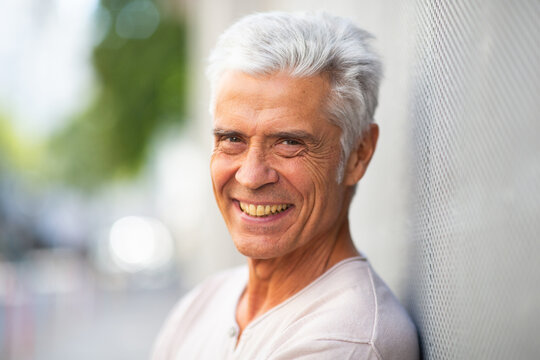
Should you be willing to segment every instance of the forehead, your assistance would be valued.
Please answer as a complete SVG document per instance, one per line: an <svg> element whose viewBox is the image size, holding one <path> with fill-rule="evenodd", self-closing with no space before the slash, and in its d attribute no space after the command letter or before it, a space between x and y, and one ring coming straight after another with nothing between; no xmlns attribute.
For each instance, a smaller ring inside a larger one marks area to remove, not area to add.
<svg viewBox="0 0 540 360"><path fill-rule="evenodd" d="M329 87L327 78L321 75L299 78L294 78L286 74L281 73L263 76L253 76L237 71L228 71L221 78L217 88L215 118L216 126L223 122L240 121L246 118L255 123L262 119L267 123L277 123L295 125L315 126L322 121L328 124L324 111Z"/></svg>

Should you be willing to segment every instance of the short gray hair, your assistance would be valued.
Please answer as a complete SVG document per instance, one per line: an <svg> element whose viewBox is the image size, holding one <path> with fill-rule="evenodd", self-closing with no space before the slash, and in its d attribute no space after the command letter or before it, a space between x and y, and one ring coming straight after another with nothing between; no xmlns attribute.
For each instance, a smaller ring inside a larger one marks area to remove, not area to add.
<svg viewBox="0 0 540 360"><path fill-rule="evenodd" d="M269 75L273 73L283 71L294 77L305 77L327 73L330 81L330 90L328 98L327 113L329 120L341 128L342 132L341 139L342 153L337 182L341 182L345 163L357 140L362 136L363 132L372 122L377 103L379 83L382 75L382 67L379 57L370 47L369 40L374 37L368 32L357 27L349 20L322 12L310 13L306 12L298 13L271 12L254 14L244 17L227 29L219 38L216 46L210 56L207 72L211 87L210 113L215 109L216 88L220 77L226 70L237 70L252 75Z"/></svg>

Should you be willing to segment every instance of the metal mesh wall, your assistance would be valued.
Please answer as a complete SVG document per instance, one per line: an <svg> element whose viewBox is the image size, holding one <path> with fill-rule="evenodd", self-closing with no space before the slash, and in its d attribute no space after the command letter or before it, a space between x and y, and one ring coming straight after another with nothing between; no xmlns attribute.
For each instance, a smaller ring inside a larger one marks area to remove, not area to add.
<svg viewBox="0 0 540 360"><path fill-rule="evenodd" d="M252 11L281 10L321 10L352 18L359 25L374 33L385 65L385 73L376 118L381 127L381 136L375 156L366 176L361 182L351 212L352 236L385 280L412 312L419 329L425 359L540 359L539 325L540 321L540 183L540 65L540 0L460 0L456 1L394 0L226 0L221 1L201 0L194 3L198 16L196 64L201 64L220 32L236 18ZM206 248L222 249L229 240L216 210L212 210L218 229L213 236L205 236ZM196 96L198 118L206 119L208 90L201 74L199 92ZM200 120L201 139L208 139L210 122ZM220 259L227 252L218 251Z"/></svg>
<svg viewBox="0 0 540 360"><path fill-rule="evenodd" d="M416 285L412 299L414 314L420 330L425 359L540 359L540 57L540 1L504 1L419 2L415 10L418 35L416 41L417 59L413 75L410 119L414 126L414 149L415 165L411 241L416 244Z"/></svg>

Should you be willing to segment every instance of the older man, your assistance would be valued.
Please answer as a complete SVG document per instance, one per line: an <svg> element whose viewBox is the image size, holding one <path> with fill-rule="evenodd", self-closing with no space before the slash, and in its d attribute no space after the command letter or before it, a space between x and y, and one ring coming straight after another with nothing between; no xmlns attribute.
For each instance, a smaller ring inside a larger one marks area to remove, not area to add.
<svg viewBox="0 0 540 360"><path fill-rule="evenodd" d="M324 14L300 14L268 13L248 16L240 20L222 35L210 59L209 74L212 87L211 111L214 118L214 149L211 161L211 173L216 200L237 249L247 257L247 266L227 271L211 278L184 297L173 311L156 342L153 359L418 359L419 353L416 332L413 324L392 293L354 246L349 229L348 212L357 182L363 177L374 151L378 136L378 127L373 122L381 68L379 60L368 45L369 34L344 19Z"/></svg>

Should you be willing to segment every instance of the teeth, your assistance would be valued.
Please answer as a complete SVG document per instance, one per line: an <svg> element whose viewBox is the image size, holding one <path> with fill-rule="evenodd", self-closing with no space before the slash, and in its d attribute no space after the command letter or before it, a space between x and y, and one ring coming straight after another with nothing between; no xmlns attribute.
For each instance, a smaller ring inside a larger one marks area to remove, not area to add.
<svg viewBox="0 0 540 360"><path fill-rule="evenodd" d="M267 216L272 214L276 214L287 209L290 206L286 204L272 205L261 205L247 204L240 201L240 206L241 210L251 216L260 217Z"/></svg>

